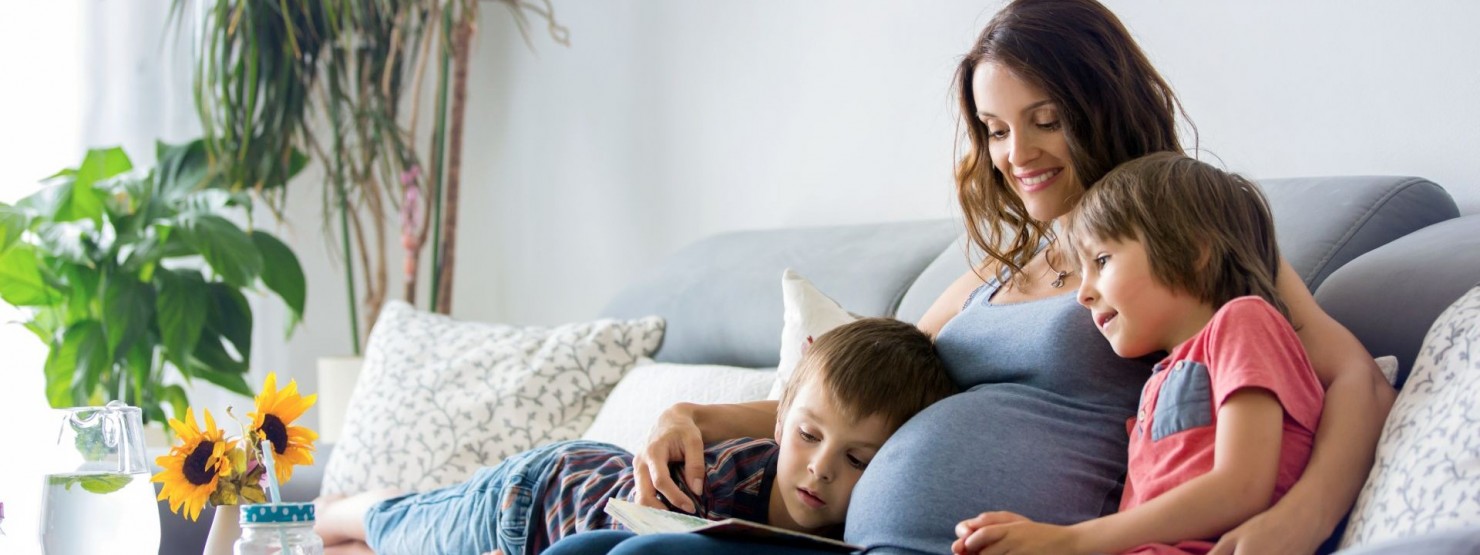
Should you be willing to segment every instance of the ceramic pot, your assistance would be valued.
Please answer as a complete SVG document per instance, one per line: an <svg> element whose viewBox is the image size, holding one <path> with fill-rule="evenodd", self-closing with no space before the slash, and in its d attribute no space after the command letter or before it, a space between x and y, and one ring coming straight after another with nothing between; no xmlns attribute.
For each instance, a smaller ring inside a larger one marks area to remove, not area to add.
<svg viewBox="0 0 1480 555"><path fill-rule="evenodd" d="M336 443L341 433L350 399L359 375L363 359L359 357L322 357L317 360L318 382L318 402L315 408L319 418L318 436L320 441L328 443Z"/></svg>
<svg viewBox="0 0 1480 555"><path fill-rule="evenodd" d="M240 507L235 505L216 506L213 519L202 555L232 555L235 542L241 535L241 530L239 522L240 514Z"/></svg>

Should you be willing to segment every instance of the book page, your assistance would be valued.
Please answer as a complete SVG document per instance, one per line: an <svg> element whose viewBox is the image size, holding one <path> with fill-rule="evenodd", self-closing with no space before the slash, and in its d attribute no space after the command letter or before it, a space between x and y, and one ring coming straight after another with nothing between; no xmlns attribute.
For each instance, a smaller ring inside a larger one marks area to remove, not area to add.
<svg viewBox="0 0 1480 555"><path fill-rule="evenodd" d="M659 510L614 498L607 501L605 512L626 527L639 534L666 533L678 533L691 531L714 523L714 521L675 512Z"/></svg>
<svg viewBox="0 0 1480 555"><path fill-rule="evenodd" d="M609 499L604 510L621 524L638 534L691 532L718 537L734 538L743 540L775 543L841 552L857 551L862 548L836 540L734 518L717 521L712 521L688 515L655 509L618 499Z"/></svg>

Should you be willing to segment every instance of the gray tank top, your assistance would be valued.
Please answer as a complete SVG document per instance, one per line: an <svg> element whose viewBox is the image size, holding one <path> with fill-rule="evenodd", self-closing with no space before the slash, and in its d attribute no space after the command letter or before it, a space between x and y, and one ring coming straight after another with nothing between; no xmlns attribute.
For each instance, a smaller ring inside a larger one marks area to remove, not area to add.
<svg viewBox="0 0 1480 555"><path fill-rule="evenodd" d="M1126 420L1131 417L1156 355L1139 359L1121 359L1112 350L1072 291L1054 297L1018 303L990 303L1001 283L994 277L971 295L962 311L945 325L936 338L937 349L953 379L967 391L932 405L905 424L881 449L856 487L846 522L846 540L886 552L948 553L957 522L986 511L1009 510L1042 522L1068 524L1112 513L1118 506L1127 455Z"/></svg>

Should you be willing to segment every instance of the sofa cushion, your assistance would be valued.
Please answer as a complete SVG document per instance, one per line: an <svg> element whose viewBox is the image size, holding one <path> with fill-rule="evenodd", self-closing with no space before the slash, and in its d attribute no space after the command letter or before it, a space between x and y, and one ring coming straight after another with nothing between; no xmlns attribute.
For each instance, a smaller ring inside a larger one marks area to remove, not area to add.
<svg viewBox="0 0 1480 555"><path fill-rule="evenodd" d="M782 302L776 278L788 266L807 276L844 305L864 316L893 316L906 289L924 269L961 231L951 219L847 226L736 232L703 239L670 256L652 273L623 290L603 311L604 317L631 318L654 314L665 318L669 330L655 359L661 362L716 364L745 367L775 367L778 363Z"/></svg>
<svg viewBox="0 0 1480 555"><path fill-rule="evenodd" d="M1316 292L1315 297L1324 310L1354 334L1373 355L1395 355L1400 360L1397 384L1401 387L1419 352L1419 347L1435 318L1451 303L1480 279L1480 215L1470 215L1429 226L1357 258L1332 274Z"/></svg>
<svg viewBox="0 0 1480 555"><path fill-rule="evenodd" d="M837 302L823 293L809 280L789 268L783 273L782 282L783 308L783 326L779 359L774 381L767 398L773 400L779 400L807 345L813 340L832 329L857 320L858 316L847 311Z"/></svg>
<svg viewBox="0 0 1480 555"><path fill-rule="evenodd" d="M1343 547L1369 544L1412 535L1480 526L1480 426L1475 425L1480 416L1480 293L1480 286L1474 286L1441 314L1428 331L1412 375L1398 397L1383 428L1373 468L1359 496L1341 543Z"/></svg>
<svg viewBox="0 0 1480 555"><path fill-rule="evenodd" d="M684 402L704 404L737 403L764 399L774 379L774 370L764 368L756 369L721 366L660 363L645 358L612 391L589 427L581 437L588 440L612 443L635 454L645 447L649 433L662 411L677 403Z"/></svg>
<svg viewBox="0 0 1480 555"><path fill-rule="evenodd" d="M342 436L325 470L324 494L349 493L384 487L423 491L461 481L483 466L496 464L505 457L549 442L576 438L587 429L608 393L637 361L655 350L663 332L663 321L655 317L626 321L606 320L545 328L454 321L445 316L417 311L405 302L393 301L383 309L370 338L361 375L350 400Z"/></svg>

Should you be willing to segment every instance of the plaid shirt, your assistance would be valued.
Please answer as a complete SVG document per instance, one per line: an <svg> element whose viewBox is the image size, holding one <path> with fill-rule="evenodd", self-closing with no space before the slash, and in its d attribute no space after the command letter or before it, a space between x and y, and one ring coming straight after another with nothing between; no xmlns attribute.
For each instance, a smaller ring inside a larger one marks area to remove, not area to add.
<svg viewBox="0 0 1480 555"><path fill-rule="evenodd" d="M565 536L585 531L621 528L604 510L606 500L615 497L630 500L636 495L632 464L633 456L617 447L599 448L586 443L558 455L551 466L548 479L537 496L538 501L528 526L527 553L538 553ZM707 472L703 495L699 496L699 516L712 520L739 518L761 523L767 523L770 488L776 472L778 447L773 440L743 438L711 444L704 449Z"/></svg>

